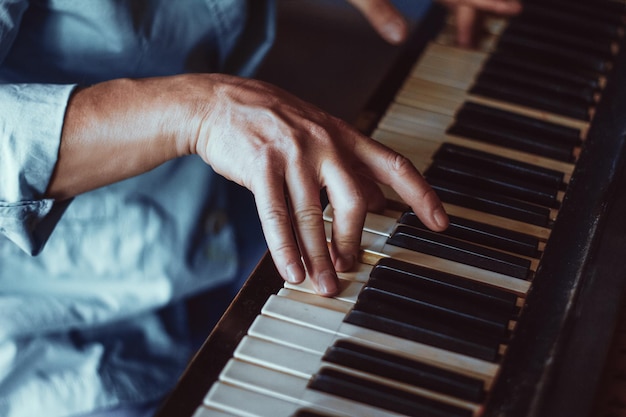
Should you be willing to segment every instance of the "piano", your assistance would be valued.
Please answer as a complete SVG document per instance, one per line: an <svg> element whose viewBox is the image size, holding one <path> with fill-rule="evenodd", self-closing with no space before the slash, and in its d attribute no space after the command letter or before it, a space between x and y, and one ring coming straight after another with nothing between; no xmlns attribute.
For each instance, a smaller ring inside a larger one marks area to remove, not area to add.
<svg viewBox="0 0 626 417"><path fill-rule="evenodd" d="M624 47L625 4L614 0L527 0L522 14L510 19L492 19L478 50L462 50L452 46L450 21L442 9L435 6L357 123L366 133L410 157L439 193L451 218L451 227L442 234L429 233L389 189L387 211L369 214L363 233L361 264L352 273L341 274L343 291L332 300L316 296L306 283L296 287L284 284L268 255L263 258L159 410L157 416L291 416L310 417L353 416L593 417L626 415L624 388L626 321L622 306L626 280L626 162L626 51ZM332 207L326 208L325 221L332 223Z"/></svg>

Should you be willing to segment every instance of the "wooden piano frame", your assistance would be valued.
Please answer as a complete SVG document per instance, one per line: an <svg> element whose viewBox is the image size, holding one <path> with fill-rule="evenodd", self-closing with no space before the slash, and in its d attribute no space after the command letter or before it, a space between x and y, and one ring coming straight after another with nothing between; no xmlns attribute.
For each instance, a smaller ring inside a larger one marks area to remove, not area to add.
<svg viewBox="0 0 626 417"><path fill-rule="evenodd" d="M626 172L624 159L626 155L626 48L622 48L611 74L552 232L515 333L504 359L501 372L487 402L483 417L589 417L593 411L602 374L617 322L626 282ZM277 292L283 282L267 253L227 311L191 362L172 393L157 413L158 417L191 416L199 405L269 296ZM405 46L406 51L378 90L363 113L368 124L374 123L384 110L432 34L438 32L446 13L439 7L433 7L428 17L415 31L412 42Z"/></svg>

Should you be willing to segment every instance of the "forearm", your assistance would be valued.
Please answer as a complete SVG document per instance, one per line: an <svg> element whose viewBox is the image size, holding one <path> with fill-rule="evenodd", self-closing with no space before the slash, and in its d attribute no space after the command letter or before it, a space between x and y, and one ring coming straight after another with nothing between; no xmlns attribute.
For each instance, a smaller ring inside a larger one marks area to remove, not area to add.
<svg viewBox="0 0 626 417"><path fill-rule="evenodd" d="M146 172L171 159L189 153L187 137L194 134L192 126L197 125L195 113L189 111L186 76L155 78L138 80L124 79L109 81L76 91L71 98L66 111L57 163L47 191L48 196L63 199Z"/></svg>

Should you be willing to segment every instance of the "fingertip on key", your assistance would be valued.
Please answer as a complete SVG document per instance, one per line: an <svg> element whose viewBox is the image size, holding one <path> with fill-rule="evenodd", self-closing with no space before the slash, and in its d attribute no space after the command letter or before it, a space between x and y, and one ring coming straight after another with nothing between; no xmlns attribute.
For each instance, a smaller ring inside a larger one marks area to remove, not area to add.
<svg viewBox="0 0 626 417"><path fill-rule="evenodd" d="M319 294L326 297L330 297L334 295L338 292L338 279L335 273L330 271L324 271L318 275L317 284L317 290Z"/></svg>
<svg viewBox="0 0 626 417"><path fill-rule="evenodd" d="M446 229L448 227L449 223L449 219L445 211L441 206L433 212L433 218L435 223L438 228L438 230L442 231Z"/></svg>
<svg viewBox="0 0 626 417"><path fill-rule="evenodd" d="M301 265L295 263L287 264L286 271L286 279L289 283L294 284L299 284L304 280L305 276L304 271Z"/></svg>
<svg viewBox="0 0 626 417"><path fill-rule="evenodd" d="M354 266L356 258L354 255L344 255L336 257L334 264L336 270L340 272L345 272L350 270Z"/></svg>

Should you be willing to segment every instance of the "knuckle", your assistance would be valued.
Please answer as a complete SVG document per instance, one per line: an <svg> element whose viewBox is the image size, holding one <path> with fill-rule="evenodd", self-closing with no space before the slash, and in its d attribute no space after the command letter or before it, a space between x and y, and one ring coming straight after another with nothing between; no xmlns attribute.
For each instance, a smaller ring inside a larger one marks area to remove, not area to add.
<svg viewBox="0 0 626 417"><path fill-rule="evenodd" d="M284 264L290 261L291 257L295 250L294 246L286 242L281 242L272 247L271 249L274 259L278 259L285 260Z"/></svg>
<svg viewBox="0 0 626 417"><path fill-rule="evenodd" d="M306 207L299 208L294 211L294 215L298 222L302 227L313 227L317 225L322 217L322 212L321 207L317 206L304 206Z"/></svg>
<svg viewBox="0 0 626 417"><path fill-rule="evenodd" d="M333 240L333 244L340 248L353 248L360 245L360 235L358 236L342 236L334 237Z"/></svg>
<svg viewBox="0 0 626 417"><path fill-rule="evenodd" d="M314 270L322 270L327 269L329 262L330 264L328 252L316 253L308 254L308 263L312 266Z"/></svg>
<svg viewBox="0 0 626 417"><path fill-rule="evenodd" d="M320 124L312 122L309 122L307 129L310 135L318 141L324 142L324 143L332 141L332 136L327 128Z"/></svg>
<svg viewBox="0 0 626 417"><path fill-rule="evenodd" d="M260 213L263 220L268 224L270 228L277 228L281 225L289 224L290 220L289 214L285 210L276 208L268 208L264 210Z"/></svg>
<svg viewBox="0 0 626 417"><path fill-rule="evenodd" d="M389 157L388 164L390 170L398 175L402 175L408 172L413 169L413 165L411 161L406 157L400 154L394 153Z"/></svg>

